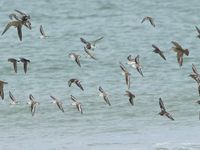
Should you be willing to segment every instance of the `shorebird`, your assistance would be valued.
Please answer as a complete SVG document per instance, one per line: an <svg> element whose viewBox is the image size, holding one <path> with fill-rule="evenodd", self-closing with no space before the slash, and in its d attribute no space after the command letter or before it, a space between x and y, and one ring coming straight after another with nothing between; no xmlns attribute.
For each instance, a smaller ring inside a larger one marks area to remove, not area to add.
<svg viewBox="0 0 200 150"><path fill-rule="evenodd" d="M84 50L89 57L95 60L97 60L85 46L84 49Z"/></svg>
<svg viewBox="0 0 200 150"><path fill-rule="evenodd" d="M126 63L130 65L134 68L136 68L136 69L140 74L142 77L144 76L142 72L142 66L140 65L139 56L138 54L135 58L131 58L133 57L130 55L126 58L128 59L128 63Z"/></svg>
<svg viewBox="0 0 200 150"><path fill-rule="evenodd" d="M31 93L29 96L29 98L31 102L31 112L32 116L34 116L37 108L40 103L36 101L34 97L33 97Z"/></svg>
<svg viewBox="0 0 200 150"><path fill-rule="evenodd" d="M71 95L71 100L73 101L72 104L73 106L77 106L76 107L79 112L81 112L82 115L83 113L82 106L80 102L79 103L75 97Z"/></svg>
<svg viewBox="0 0 200 150"><path fill-rule="evenodd" d="M14 58L10 58L9 57L8 62L11 62L13 65L15 73L17 73L17 62L18 62L20 61Z"/></svg>
<svg viewBox="0 0 200 150"><path fill-rule="evenodd" d="M197 37L200 38L200 30L196 25L195 27L198 33Z"/></svg>
<svg viewBox="0 0 200 150"><path fill-rule="evenodd" d="M95 44L100 41L100 40L104 38L105 37L101 37L95 40L90 42L85 40L85 39L81 37L81 39L80 37L81 42L85 44L85 48L90 50L94 50L95 48Z"/></svg>
<svg viewBox="0 0 200 150"><path fill-rule="evenodd" d="M0 80L0 95L3 101L4 97L4 84L9 84L7 82Z"/></svg>
<svg viewBox="0 0 200 150"><path fill-rule="evenodd" d="M174 119L171 115L171 114L166 111L164 104L161 98L159 98L159 103L161 111L160 113L159 111L159 115L168 117L169 119L174 120Z"/></svg>
<svg viewBox="0 0 200 150"><path fill-rule="evenodd" d="M126 94L125 95L129 97L129 101L131 105L134 105L133 97L134 99L135 97L136 96L129 91L126 91Z"/></svg>
<svg viewBox="0 0 200 150"><path fill-rule="evenodd" d="M172 50L175 50L173 51L177 53L177 58L180 68L182 66L183 62L183 56L184 54L188 56L189 54L189 50L187 49L183 49L181 46L181 45L174 41L171 41L172 45L173 43L175 47L172 47Z"/></svg>
<svg viewBox="0 0 200 150"><path fill-rule="evenodd" d="M157 46L153 44L152 47L154 48L153 52L156 53L157 53L165 60L166 60L165 55L164 57L163 51L160 50Z"/></svg>
<svg viewBox="0 0 200 150"><path fill-rule="evenodd" d="M62 112L64 112L63 105L62 107L62 102L56 98L52 96L50 96L52 99L53 100L52 103L55 103Z"/></svg>
<svg viewBox="0 0 200 150"><path fill-rule="evenodd" d="M25 58L20 58L20 60L23 64L24 68L24 72L26 75L28 63L30 63L30 60L29 60Z"/></svg>
<svg viewBox="0 0 200 150"><path fill-rule="evenodd" d="M40 31L41 35L40 38L43 39L47 38L48 37L44 32L42 25L40 25Z"/></svg>
<svg viewBox="0 0 200 150"><path fill-rule="evenodd" d="M80 59L81 56L74 53L69 53L69 57L78 64L79 68L80 66L81 68Z"/></svg>
<svg viewBox="0 0 200 150"><path fill-rule="evenodd" d="M147 16L143 18L141 22L142 23L147 20L150 22L153 27L155 27L154 19L151 17Z"/></svg>
<svg viewBox="0 0 200 150"><path fill-rule="evenodd" d="M11 100L12 100L10 104L13 105L17 104L19 102L17 102L15 97L14 97L10 91L9 92L9 96Z"/></svg>
<svg viewBox="0 0 200 150"><path fill-rule="evenodd" d="M121 68L123 72L122 73L125 77L126 84L128 87L129 90L130 86L130 75L131 75L126 68L121 62L119 62L120 64L120 68Z"/></svg>
<svg viewBox="0 0 200 150"><path fill-rule="evenodd" d="M193 74L188 75L195 80L198 85L198 92L200 97L200 75L197 70L194 64L192 64L192 66Z"/></svg>
<svg viewBox="0 0 200 150"><path fill-rule="evenodd" d="M83 87L80 82L80 80L76 79L70 79L68 82L69 87L71 87L72 84L76 84L82 91L84 91Z"/></svg>
<svg viewBox="0 0 200 150"><path fill-rule="evenodd" d="M99 88L100 93L99 96L103 97L106 103L110 106L111 106L111 104L108 98L108 94L103 90L101 86Z"/></svg>

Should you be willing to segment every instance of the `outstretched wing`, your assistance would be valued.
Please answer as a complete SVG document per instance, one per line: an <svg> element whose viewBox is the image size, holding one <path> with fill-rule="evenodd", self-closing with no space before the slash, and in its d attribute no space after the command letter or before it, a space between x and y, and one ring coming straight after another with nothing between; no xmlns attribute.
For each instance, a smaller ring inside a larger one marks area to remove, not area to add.
<svg viewBox="0 0 200 150"><path fill-rule="evenodd" d="M176 48L181 49L182 49L181 45L174 41L172 41L170 42L176 46Z"/></svg>
<svg viewBox="0 0 200 150"><path fill-rule="evenodd" d="M94 43L94 45L98 42L104 38L103 36L91 42L92 43Z"/></svg>
<svg viewBox="0 0 200 150"><path fill-rule="evenodd" d="M16 100L15 98L9 90L9 96L14 103Z"/></svg>
<svg viewBox="0 0 200 150"><path fill-rule="evenodd" d="M40 25L40 31L41 35L45 36L45 35L42 25Z"/></svg>
<svg viewBox="0 0 200 150"><path fill-rule="evenodd" d="M200 34L200 30L196 25L195 27L196 29L199 34Z"/></svg>
<svg viewBox="0 0 200 150"><path fill-rule="evenodd" d="M155 24L153 18L149 18L149 20L152 26L155 27Z"/></svg>
<svg viewBox="0 0 200 150"><path fill-rule="evenodd" d="M158 50L160 50L156 45L152 44L152 47Z"/></svg>
<svg viewBox="0 0 200 150"><path fill-rule="evenodd" d="M81 42L85 44L89 44L88 43L84 38L80 38Z"/></svg>
<svg viewBox="0 0 200 150"><path fill-rule="evenodd" d="M164 104L161 98L159 98L159 103L161 111L166 111Z"/></svg>
<svg viewBox="0 0 200 150"><path fill-rule="evenodd" d="M22 26L20 24L17 28L17 30L20 41L22 41Z"/></svg>
<svg viewBox="0 0 200 150"><path fill-rule="evenodd" d="M8 23L5 28L3 32L2 31L2 35L11 27L11 23Z"/></svg>
<svg viewBox="0 0 200 150"><path fill-rule="evenodd" d="M198 72L194 64L192 64L192 69L195 74L198 74Z"/></svg>

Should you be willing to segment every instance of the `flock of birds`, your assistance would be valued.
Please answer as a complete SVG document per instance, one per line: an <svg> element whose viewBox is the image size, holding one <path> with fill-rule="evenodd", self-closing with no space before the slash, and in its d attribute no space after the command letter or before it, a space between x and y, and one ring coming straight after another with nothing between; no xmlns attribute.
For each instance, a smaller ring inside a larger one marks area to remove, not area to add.
<svg viewBox="0 0 200 150"><path fill-rule="evenodd" d="M31 30L31 23L30 19L31 19L30 15L18 10L15 10L15 13L11 13L9 16L10 20L2 33L3 36L9 28L13 26L17 29L18 36L20 41L22 41L22 27L24 26ZM119 63L120 67L125 78L125 82L127 86L128 90L125 91L125 96L128 96L129 101L132 106L134 105L134 101L135 95L129 91L130 87L130 78L131 74L121 61ZM84 50L87 55L92 59L97 60L93 53L97 42L101 41L105 37L101 37L93 41L88 41L81 37L80 40L84 45ZM189 56L189 50L184 48L176 41L172 41L173 46L172 49L177 55L177 60L180 67L183 65L183 55ZM127 58L128 61L127 64L136 69L141 76L144 77L139 59L139 54L134 59L131 54ZM27 73L27 67L31 60L24 58L17 59L13 58L9 58L8 61L12 63L15 73L17 73L17 63L22 61L24 68L24 72ZM32 117L35 114L37 107L40 103L36 101L31 93L29 96L30 101L26 103L30 105ZM171 114L167 112L162 99L159 97L159 105L161 110L159 113L159 115L168 117L169 119L174 120ZM193 63L192 67L193 73L189 75L191 77L197 82L199 95L200 95L200 75L197 70ZM104 101L110 106L111 106L107 92L103 90L104 89L99 85L99 96L103 97ZM77 110L82 114L83 114L82 104L71 94L72 105L76 106ZM69 56L80 68L81 66L80 58L81 56L75 53L69 53ZM68 86L71 87L73 83L83 91L84 89L82 85L80 80L76 79L70 79L68 82ZM65 112L61 101L53 96L50 96L53 104L54 102L62 112ZM161 58L166 61L166 57L164 56L164 52L160 50L157 46L153 44L153 52L159 54ZM154 18L147 16L142 19L141 23L148 21L155 28ZM0 81L0 95L3 101L4 97L4 84L8 83L4 81ZM41 34L40 38L43 39L49 37L44 31L42 25L40 25L40 32ZM9 90L9 96L12 101L13 102L9 103L13 105L18 103L16 99ZM198 27L195 27L198 33L198 37L200 38L200 31ZM200 100L196 102L200 105Z"/></svg>

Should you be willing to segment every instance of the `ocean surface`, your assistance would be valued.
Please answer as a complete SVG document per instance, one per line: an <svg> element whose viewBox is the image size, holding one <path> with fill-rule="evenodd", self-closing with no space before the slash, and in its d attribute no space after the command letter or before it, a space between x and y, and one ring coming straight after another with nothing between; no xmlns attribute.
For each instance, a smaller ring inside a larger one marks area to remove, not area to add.
<svg viewBox="0 0 200 150"><path fill-rule="evenodd" d="M10 28L0 39L0 79L9 83L4 87L5 99L0 102L0 150L73 150L78 149L87 150L200 150L200 125L199 116L200 106L195 102L200 99L197 89L197 84L188 76L192 71L192 63L200 70L200 41L197 37L195 26L200 27L200 5L199 0L178 0L174 1L156 0L77 0L34 0L0 0L0 29L2 33L9 20L8 15L16 9L26 12L31 15L32 30L23 27L23 42L19 41L16 29ZM97 61L87 58L83 49L84 44L80 42L80 36L91 41L101 36L105 37L96 45L95 54ZM123 63L131 73L131 86L130 91L135 94L135 105L131 106L125 94L127 87L118 62ZM171 41L176 41L190 50L190 56L184 56L184 62L182 68L178 66L176 55L171 49ZM24 74L22 63L18 63L18 74L14 73L12 64L8 62L8 58L18 58L25 57L31 61L26 75ZM130 54L134 56L140 55L140 61L142 67L144 78L133 68L127 65L127 58ZM29 94L33 95L40 104L35 116L31 116L30 107L27 103ZM171 113L176 121L172 121L165 117L159 116L160 109L158 102L160 96L163 100L167 111ZM75 107L71 105L70 95L74 95L83 106L83 114L79 113ZM103 99L98 96L100 85L109 95L111 106L106 105ZM80 80L85 90L81 91L77 86L68 87L68 81L72 77ZM67 56L71 51L81 55L81 68ZM63 113L51 102L50 94L62 101L65 112ZM158 55L153 52L152 44L157 45L165 54L167 61L165 61ZM148 21L141 24L141 19L146 16L153 16L156 27L151 26ZM39 25L43 25L44 31L50 36L46 39L40 39ZM10 105L9 91L11 91L18 101L18 105Z"/></svg>

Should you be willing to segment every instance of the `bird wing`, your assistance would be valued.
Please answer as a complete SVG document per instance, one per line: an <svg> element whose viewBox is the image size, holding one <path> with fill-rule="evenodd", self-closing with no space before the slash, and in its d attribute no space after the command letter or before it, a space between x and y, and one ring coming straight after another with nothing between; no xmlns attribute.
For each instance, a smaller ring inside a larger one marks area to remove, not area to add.
<svg viewBox="0 0 200 150"><path fill-rule="evenodd" d="M198 74L198 72L194 64L192 64L192 69L195 74Z"/></svg>
<svg viewBox="0 0 200 150"><path fill-rule="evenodd" d="M152 47L158 50L160 50L156 45L152 44Z"/></svg>
<svg viewBox="0 0 200 150"><path fill-rule="evenodd" d="M15 98L9 90L9 96L13 102L16 102L16 99Z"/></svg>
<svg viewBox="0 0 200 150"><path fill-rule="evenodd" d="M144 17L141 22L142 23L148 18Z"/></svg>
<svg viewBox="0 0 200 150"><path fill-rule="evenodd" d="M40 25L40 31L41 35L45 36L45 35L42 25Z"/></svg>
<svg viewBox="0 0 200 150"><path fill-rule="evenodd" d="M61 102L57 101L56 102L56 103L59 109L63 112L64 112L64 110Z"/></svg>
<svg viewBox="0 0 200 150"><path fill-rule="evenodd" d="M196 29L199 34L200 34L200 30L196 25L195 27Z"/></svg>
<svg viewBox="0 0 200 150"><path fill-rule="evenodd" d="M169 119L174 120L174 119L171 114L169 114L168 112L164 114L169 118Z"/></svg>
<svg viewBox="0 0 200 150"><path fill-rule="evenodd" d="M104 91L100 85L99 90L101 93L104 93Z"/></svg>
<svg viewBox="0 0 200 150"><path fill-rule="evenodd" d="M14 70L17 74L17 61L14 61L13 64Z"/></svg>
<svg viewBox="0 0 200 150"><path fill-rule="evenodd" d="M144 77L142 70L139 66L135 68L137 69L137 70L142 77Z"/></svg>
<svg viewBox="0 0 200 150"><path fill-rule="evenodd" d="M88 44L90 42L87 42L84 38L80 38L81 42L85 44Z"/></svg>
<svg viewBox="0 0 200 150"><path fill-rule="evenodd" d="M120 67L124 72L128 72L125 66L120 62L118 63L120 63Z"/></svg>
<svg viewBox="0 0 200 150"><path fill-rule="evenodd" d="M95 44L104 38L103 36L91 42L92 43L95 45Z"/></svg>
<svg viewBox="0 0 200 150"><path fill-rule="evenodd" d="M72 95L71 96L71 100L76 103L77 103L77 99Z"/></svg>
<svg viewBox="0 0 200 150"><path fill-rule="evenodd" d="M155 27L155 24L153 18L149 18L149 20L152 26Z"/></svg>
<svg viewBox="0 0 200 150"><path fill-rule="evenodd" d="M181 49L182 49L181 45L174 41L172 41L170 42L176 46L176 48Z"/></svg>
<svg viewBox="0 0 200 150"><path fill-rule="evenodd" d="M81 81L76 81L78 82L75 82L78 87L83 91L84 91L84 90L80 82Z"/></svg>
<svg viewBox="0 0 200 150"><path fill-rule="evenodd" d="M35 99L31 93L29 96L29 98L31 101L35 101Z"/></svg>
<svg viewBox="0 0 200 150"><path fill-rule="evenodd" d="M22 41L22 26L20 24L18 27L17 25L17 30L20 41Z"/></svg>
<svg viewBox="0 0 200 150"><path fill-rule="evenodd" d="M4 83L1 83L0 86L0 95L3 101L4 97L3 84Z"/></svg>
<svg viewBox="0 0 200 150"><path fill-rule="evenodd" d="M28 15L23 12L16 9L14 10L19 13L21 15L27 16Z"/></svg>
<svg viewBox="0 0 200 150"><path fill-rule="evenodd" d="M81 67L80 60L78 56L77 57L76 55L75 60L79 67Z"/></svg>
<svg viewBox="0 0 200 150"><path fill-rule="evenodd" d="M24 71L26 74L27 70L27 66L28 64L25 60L24 65Z"/></svg>
<svg viewBox="0 0 200 150"><path fill-rule="evenodd" d="M83 113L82 107L80 103L79 102L76 106L79 112L80 111L82 115Z"/></svg>
<svg viewBox="0 0 200 150"><path fill-rule="evenodd" d="M8 23L5 28L3 32L2 31L2 35L11 27L11 23Z"/></svg>
<svg viewBox="0 0 200 150"><path fill-rule="evenodd" d="M111 106L110 102L106 94L105 93L103 97L105 101L109 106Z"/></svg>
<svg viewBox="0 0 200 150"><path fill-rule="evenodd" d="M159 55L165 60L166 60L166 59L162 51L160 51Z"/></svg>
<svg viewBox="0 0 200 150"><path fill-rule="evenodd" d="M159 98L159 103L161 111L166 111L164 104L161 98Z"/></svg>
<svg viewBox="0 0 200 150"><path fill-rule="evenodd" d="M133 61L134 60L130 54L127 58L129 61Z"/></svg>
<svg viewBox="0 0 200 150"><path fill-rule="evenodd" d="M135 63L138 64L139 64L139 56L138 54L135 58Z"/></svg>
<svg viewBox="0 0 200 150"><path fill-rule="evenodd" d="M130 74L129 73L125 73L125 80L129 90L130 87Z"/></svg>
<svg viewBox="0 0 200 150"><path fill-rule="evenodd" d="M177 60L180 66L181 67L183 63L183 52L182 51L178 51L177 54Z"/></svg>

